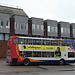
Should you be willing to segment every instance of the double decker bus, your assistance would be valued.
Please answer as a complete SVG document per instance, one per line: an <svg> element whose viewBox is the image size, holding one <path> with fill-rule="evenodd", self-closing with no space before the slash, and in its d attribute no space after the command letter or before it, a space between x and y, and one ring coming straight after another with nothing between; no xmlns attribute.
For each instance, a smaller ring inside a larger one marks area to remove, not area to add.
<svg viewBox="0 0 75 75"><path fill-rule="evenodd" d="M68 63L74 63L75 54L75 50L74 43L72 40L68 39L56 39L44 38L28 37L12 36L10 37L9 38L7 44L7 53L6 62L10 64L25 64L23 65L36 64L34 63L39 64L60 64L62 65Z"/></svg>

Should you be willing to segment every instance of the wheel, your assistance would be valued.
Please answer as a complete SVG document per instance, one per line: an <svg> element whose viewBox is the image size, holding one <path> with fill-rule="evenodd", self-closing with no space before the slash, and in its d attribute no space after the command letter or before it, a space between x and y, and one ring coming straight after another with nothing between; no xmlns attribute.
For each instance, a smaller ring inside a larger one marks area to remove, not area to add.
<svg viewBox="0 0 75 75"><path fill-rule="evenodd" d="M25 59L23 62L24 65L27 66L31 63L30 62L29 59Z"/></svg>
<svg viewBox="0 0 75 75"><path fill-rule="evenodd" d="M60 60L60 65L64 65L65 64L65 60L61 59L63 60Z"/></svg>

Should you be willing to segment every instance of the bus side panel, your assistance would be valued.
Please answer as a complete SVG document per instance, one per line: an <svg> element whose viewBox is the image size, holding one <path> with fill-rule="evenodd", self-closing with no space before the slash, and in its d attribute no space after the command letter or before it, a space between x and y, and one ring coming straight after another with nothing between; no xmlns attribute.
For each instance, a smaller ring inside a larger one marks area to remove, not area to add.
<svg viewBox="0 0 75 75"><path fill-rule="evenodd" d="M14 61L18 62L22 62L22 60L19 56L19 53L18 55L16 48L17 50L16 45L17 44L13 44L11 47L11 53L10 60L11 58L10 62L16 62Z"/></svg>

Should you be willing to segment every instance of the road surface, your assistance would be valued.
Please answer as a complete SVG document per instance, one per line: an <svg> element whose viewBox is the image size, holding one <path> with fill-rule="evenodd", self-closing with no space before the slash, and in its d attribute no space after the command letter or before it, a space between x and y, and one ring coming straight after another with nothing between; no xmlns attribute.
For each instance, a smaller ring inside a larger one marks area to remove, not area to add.
<svg viewBox="0 0 75 75"><path fill-rule="evenodd" d="M75 62L74 64L66 65L60 66L62 65L36 65L24 66L22 65L10 66L6 63L5 59L1 59L0 62L0 75L11 75L9 74L14 75L75 75Z"/></svg>

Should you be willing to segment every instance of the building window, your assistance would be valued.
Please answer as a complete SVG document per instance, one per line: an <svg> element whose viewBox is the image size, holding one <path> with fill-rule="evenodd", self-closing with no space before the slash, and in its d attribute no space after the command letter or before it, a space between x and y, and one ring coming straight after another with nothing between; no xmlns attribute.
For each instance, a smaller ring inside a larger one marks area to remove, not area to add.
<svg viewBox="0 0 75 75"><path fill-rule="evenodd" d="M57 34L57 27L55 27L55 31Z"/></svg>
<svg viewBox="0 0 75 75"><path fill-rule="evenodd" d="M68 27L68 33L70 33L70 29Z"/></svg>
<svg viewBox="0 0 75 75"><path fill-rule="evenodd" d="M44 28L42 24L41 27L42 32Z"/></svg>
<svg viewBox="0 0 75 75"><path fill-rule="evenodd" d="M40 25L37 25L37 29L38 31L40 27L38 26Z"/></svg>
<svg viewBox="0 0 75 75"><path fill-rule="evenodd" d="M52 32L54 32L54 27L52 25Z"/></svg>
<svg viewBox="0 0 75 75"><path fill-rule="evenodd" d="M17 29L17 22L15 22L15 29Z"/></svg>
<svg viewBox="0 0 75 75"><path fill-rule="evenodd" d="M48 32L50 32L50 26L48 26L47 30L48 28Z"/></svg>
<svg viewBox="0 0 75 75"><path fill-rule="evenodd" d="M28 24L25 25L25 30L28 30Z"/></svg>
<svg viewBox="0 0 75 75"><path fill-rule="evenodd" d="M75 34L75 29L73 29L73 34Z"/></svg>
<svg viewBox="0 0 75 75"><path fill-rule="evenodd" d="M63 27L61 27L61 33L63 33Z"/></svg>
<svg viewBox="0 0 75 75"><path fill-rule="evenodd" d="M1 26L0 27L3 27L4 24L2 20L1 22Z"/></svg>
<svg viewBox="0 0 75 75"><path fill-rule="evenodd" d="M64 32L66 33L66 29L68 28L64 28Z"/></svg>
<svg viewBox="0 0 75 75"><path fill-rule="evenodd" d="M35 30L35 24L32 24L32 30Z"/></svg>
<svg viewBox="0 0 75 75"><path fill-rule="evenodd" d="M9 36L9 34L5 34L5 40L8 40Z"/></svg>
<svg viewBox="0 0 75 75"><path fill-rule="evenodd" d="M3 40L3 34L0 34L0 40Z"/></svg>
<svg viewBox="0 0 75 75"><path fill-rule="evenodd" d="M23 29L23 25L24 24L20 23L20 29Z"/></svg>
<svg viewBox="0 0 75 75"><path fill-rule="evenodd" d="M8 21L6 21L6 28L10 28L10 22Z"/></svg>
<svg viewBox="0 0 75 75"><path fill-rule="evenodd" d="M19 29L19 23L15 22L15 29Z"/></svg>

